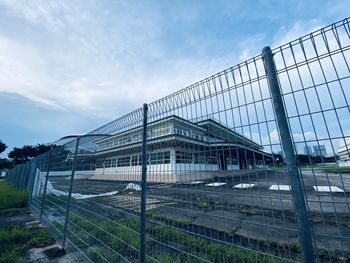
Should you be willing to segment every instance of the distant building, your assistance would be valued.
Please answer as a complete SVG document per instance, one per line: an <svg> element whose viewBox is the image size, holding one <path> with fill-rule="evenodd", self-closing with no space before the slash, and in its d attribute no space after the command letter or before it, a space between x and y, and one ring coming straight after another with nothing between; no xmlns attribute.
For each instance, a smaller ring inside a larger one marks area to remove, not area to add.
<svg viewBox="0 0 350 263"><path fill-rule="evenodd" d="M307 155L313 155L313 148L310 146L304 146L304 154Z"/></svg>
<svg viewBox="0 0 350 263"><path fill-rule="evenodd" d="M327 153L325 145L315 145L317 146L313 146L313 156L327 156Z"/></svg>
<svg viewBox="0 0 350 263"><path fill-rule="evenodd" d="M147 160L148 182L164 182L168 183L181 182L212 178L230 173L235 170L262 168L268 159L272 160L271 154L263 152L263 147L212 119L205 120L194 123L173 115L148 124L147 147L148 151ZM137 127L94 142L99 146L94 154L96 161L95 175L90 179L118 180L127 181L140 181L142 163L141 158L142 127Z"/></svg>

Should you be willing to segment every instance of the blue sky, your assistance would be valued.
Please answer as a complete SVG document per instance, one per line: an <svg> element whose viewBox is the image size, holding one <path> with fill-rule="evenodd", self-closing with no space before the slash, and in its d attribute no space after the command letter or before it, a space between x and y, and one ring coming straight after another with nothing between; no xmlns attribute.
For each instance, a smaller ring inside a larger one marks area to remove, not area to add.
<svg viewBox="0 0 350 263"><path fill-rule="evenodd" d="M143 102L151 102L206 77L260 53L262 48L267 45L275 46L285 43L311 31L349 16L350 6L348 1L167 1L70 1L14 1L0 0L0 139L11 147L27 144L48 143L68 134L85 133L142 105Z"/></svg>

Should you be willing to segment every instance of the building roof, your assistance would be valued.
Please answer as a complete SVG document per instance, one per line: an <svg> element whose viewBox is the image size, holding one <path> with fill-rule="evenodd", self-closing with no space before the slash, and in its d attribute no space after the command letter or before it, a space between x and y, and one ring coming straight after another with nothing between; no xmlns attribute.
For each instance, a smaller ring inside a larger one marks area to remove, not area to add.
<svg viewBox="0 0 350 263"><path fill-rule="evenodd" d="M195 123L198 125L202 127L206 128L208 134L223 140L226 142L232 142L240 144L247 146L249 146L256 149L262 149L263 147L244 136L232 130L216 121L212 119L208 119Z"/></svg>

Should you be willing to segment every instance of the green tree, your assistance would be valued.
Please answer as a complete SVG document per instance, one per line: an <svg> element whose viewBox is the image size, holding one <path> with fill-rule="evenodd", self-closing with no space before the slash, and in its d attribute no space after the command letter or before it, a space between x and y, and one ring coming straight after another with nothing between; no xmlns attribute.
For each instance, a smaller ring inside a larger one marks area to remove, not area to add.
<svg viewBox="0 0 350 263"><path fill-rule="evenodd" d="M23 147L19 148L15 147L10 153L9 151L8 157L12 159L16 164L21 164L26 162L37 156L42 154L46 152L55 147L55 145L50 145L52 144L47 145L43 144L38 144L36 145L24 145Z"/></svg>
<svg viewBox="0 0 350 263"><path fill-rule="evenodd" d="M7 147L7 145L6 144L1 141L3 140L0 140L0 153L4 152Z"/></svg>
<svg viewBox="0 0 350 263"><path fill-rule="evenodd" d="M48 144L39 144L35 146L36 155L40 155L56 147L56 145Z"/></svg>
<svg viewBox="0 0 350 263"><path fill-rule="evenodd" d="M14 165L12 161L6 158L0 158L0 171L5 169L9 169L13 168ZM7 146L7 145L0 140L0 153L4 152L6 150Z"/></svg>

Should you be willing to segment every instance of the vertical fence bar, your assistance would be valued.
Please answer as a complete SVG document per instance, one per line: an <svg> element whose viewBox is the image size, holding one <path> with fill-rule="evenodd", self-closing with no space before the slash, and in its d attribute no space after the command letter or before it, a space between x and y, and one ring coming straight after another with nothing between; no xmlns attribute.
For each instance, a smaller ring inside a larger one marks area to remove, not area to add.
<svg viewBox="0 0 350 263"><path fill-rule="evenodd" d="M310 263L314 262L314 255L312 237L307 211L301 179L301 176L298 167L289 127L287 119L287 115L284 106L281 93L280 86L278 81L276 68L273 57L272 51L270 47L265 47L262 51L262 55L268 83L272 98L274 110L276 115L277 124L278 126L287 168L287 170L291 185L291 191L297 219L299 231L299 238L301 245L303 258L303 262Z"/></svg>
<svg viewBox="0 0 350 263"><path fill-rule="evenodd" d="M30 174L30 172L32 164L32 159L29 163L28 169L27 169L24 180L23 189L27 189L28 185L28 181Z"/></svg>
<svg viewBox="0 0 350 263"><path fill-rule="evenodd" d="M23 174L21 180L20 189L23 190L25 182L25 180L27 173L29 161L26 163L25 164Z"/></svg>
<svg viewBox="0 0 350 263"><path fill-rule="evenodd" d="M142 152L142 173L141 196L141 207L140 230L140 262L143 263L145 262L146 249L145 246L145 240L146 218L146 198L147 176L147 117L148 105L144 103L143 108L143 129Z"/></svg>
<svg viewBox="0 0 350 263"><path fill-rule="evenodd" d="M30 161L26 162L24 168L21 180L20 189L23 190L25 182L25 176L26 178L29 162Z"/></svg>
<svg viewBox="0 0 350 263"><path fill-rule="evenodd" d="M20 179L19 182L19 187L18 187L21 191L22 189L23 179L25 175L25 172L27 164L28 163L24 163L22 166L21 175L19 179Z"/></svg>
<svg viewBox="0 0 350 263"><path fill-rule="evenodd" d="M12 177L12 185L17 188L17 182L21 166L20 168L20 165L18 165L14 168L15 170Z"/></svg>
<svg viewBox="0 0 350 263"><path fill-rule="evenodd" d="M21 176L22 166L23 165L19 165L17 170L15 174L15 177L14 184L17 189L19 188L18 185L20 184L18 184L20 176Z"/></svg>
<svg viewBox="0 0 350 263"><path fill-rule="evenodd" d="M22 172L22 176L21 174L19 189L22 190L23 188L24 182L26 174L27 166L28 166L28 162L27 161L24 165Z"/></svg>
<svg viewBox="0 0 350 263"><path fill-rule="evenodd" d="M20 168L18 172L16 177L16 181L15 184L17 189L20 189L20 181L22 176L23 170L23 168L24 164L22 164L21 163Z"/></svg>
<svg viewBox="0 0 350 263"><path fill-rule="evenodd" d="M65 216L65 220L64 231L63 236L62 247L64 250L66 243L67 233L69 220L69 216L71 199L73 184L76 166L77 161L77 157L79 145L80 137L77 137L76 145L74 154L74 158L73 163L71 176L70 185L67 203L66 213Z"/></svg>
<svg viewBox="0 0 350 263"><path fill-rule="evenodd" d="M18 187L19 190L22 190L22 183L24 176L26 167L26 163L25 163L22 165L21 174L19 178Z"/></svg>
<svg viewBox="0 0 350 263"><path fill-rule="evenodd" d="M17 167L13 168L15 169L15 173L14 171L13 176L12 182L13 186L17 188L17 182L19 174L20 168L21 168L18 164Z"/></svg>
<svg viewBox="0 0 350 263"><path fill-rule="evenodd" d="M48 161L47 171L45 180L44 189L42 200L42 202L40 214L40 221L42 220L42 216L44 208L45 199L47 188L48 181L50 169L51 168L52 154L52 150L53 152L52 148L51 148Z"/></svg>
<svg viewBox="0 0 350 263"><path fill-rule="evenodd" d="M32 200L33 190L36 176L36 172L38 165L38 158L36 158L33 160L34 164L34 168L35 166L34 172L32 176L30 176L29 181L30 187L29 185L28 198L28 207L30 210Z"/></svg>

